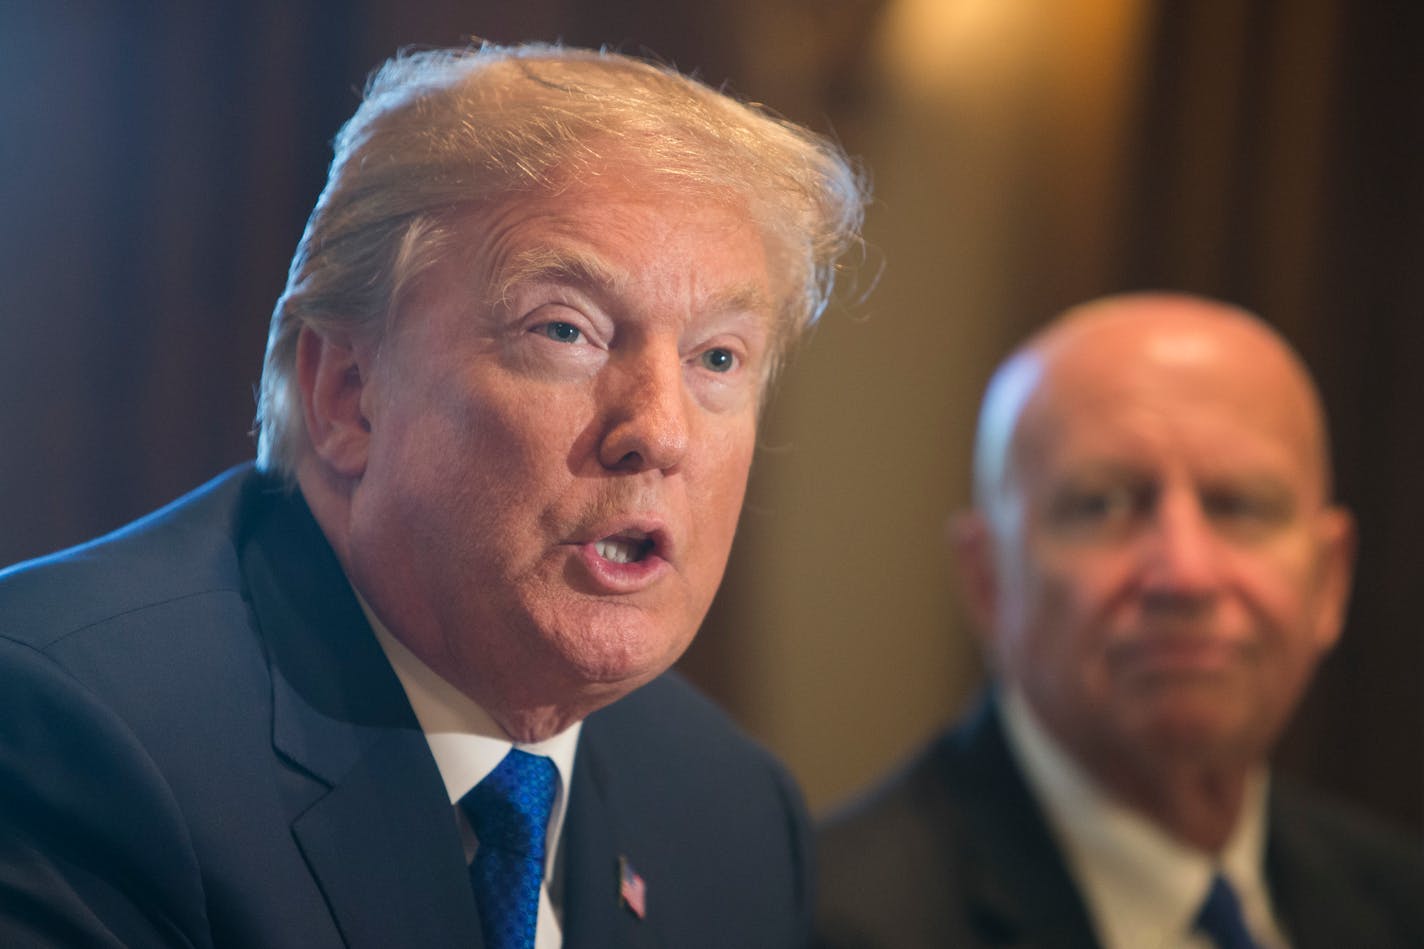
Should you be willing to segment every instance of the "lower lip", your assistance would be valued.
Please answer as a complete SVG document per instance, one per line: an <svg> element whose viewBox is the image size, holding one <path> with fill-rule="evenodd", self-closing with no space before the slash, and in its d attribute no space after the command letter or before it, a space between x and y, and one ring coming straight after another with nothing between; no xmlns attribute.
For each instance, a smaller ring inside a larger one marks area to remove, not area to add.
<svg viewBox="0 0 1424 949"><path fill-rule="evenodd" d="M614 562L599 555L593 542L578 546L579 557L595 584L606 593L633 593L646 588L655 582L668 568L668 562L654 553L647 554L641 560L625 563Z"/></svg>

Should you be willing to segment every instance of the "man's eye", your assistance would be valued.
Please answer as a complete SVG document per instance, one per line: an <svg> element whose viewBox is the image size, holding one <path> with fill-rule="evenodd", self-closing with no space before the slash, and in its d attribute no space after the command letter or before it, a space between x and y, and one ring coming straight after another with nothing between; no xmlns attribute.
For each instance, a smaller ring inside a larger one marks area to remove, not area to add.
<svg viewBox="0 0 1424 949"><path fill-rule="evenodd" d="M1201 500L1204 512L1213 522L1239 530L1260 530L1288 521L1293 513L1289 498L1265 494L1255 495L1222 491L1205 493Z"/></svg>
<svg viewBox="0 0 1424 949"><path fill-rule="evenodd" d="M1070 490L1056 498L1051 510L1052 521L1063 528L1074 531L1096 531L1118 529L1133 522L1151 503L1150 492L1127 486L1109 488Z"/></svg>
<svg viewBox="0 0 1424 949"><path fill-rule="evenodd" d="M723 348L712 348L701 354L700 360L704 367L714 372L721 373L729 372L736 364L736 357L730 350Z"/></svg>
<svg viewBox="0 0 1424 949"><path fill-rule="evenodd" d="M1070 519L1100 521L1122 516L1130 513L1132 506L1130 495L1123 491L1116 492L1088 493L1077 495L1067 499L1061 510Z"/></svg>
<svg viewBox="0 0 1424 949"><path fill-rule="evenodd" d="M1209 516L1220 519L1240 519L1261 516L1264 512L1263 506L1250 499L1235 495L1213 494L1202 498L1202 506Z"/></svg>
<svg viewBox="0 0 1424 949"><path fill-rule="evenodd" d="M558 342L571 343L578 342L582 337L581 331L573 325L563 322L551 322L535 328L535 332L540 332L549 338Z"/></svg>

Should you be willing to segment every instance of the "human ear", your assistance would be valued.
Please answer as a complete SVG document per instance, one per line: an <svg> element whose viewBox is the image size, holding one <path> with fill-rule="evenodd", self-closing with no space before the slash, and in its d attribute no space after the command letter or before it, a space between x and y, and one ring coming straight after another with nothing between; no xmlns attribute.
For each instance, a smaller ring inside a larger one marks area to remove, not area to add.
<svg viewBox="0 0 1424 949"><path fill-rule="evenodd" d="M946 536L954 554L955 567L962 600L986 649L992 653L991 643L996 623L999 584L993 538L986 517L979 510L967 510L951 516L946 526Z"/></svg>
<svg viewBox="0 0 1424 949"><path fill-rule="evenodd" d="M1319 513L1318 536L1320 563L1318 582L1319 597L1314 633L1317 647L1323 652L1333 647L1340 635L1351 590L1357 539L1354 519L1349 511L1341 507L1329 507Z"/></svg>
<svg viewBox="0 0 1424 949"><path fill-rule="evenodd" d="M363 410L362 393L368 382L368 366L364 364L355 345L308 327L302 327L297 343L296 363L305 422L313 452L334 475L349 479L361 478L366 466L370 436L370 424Z"/></svg>

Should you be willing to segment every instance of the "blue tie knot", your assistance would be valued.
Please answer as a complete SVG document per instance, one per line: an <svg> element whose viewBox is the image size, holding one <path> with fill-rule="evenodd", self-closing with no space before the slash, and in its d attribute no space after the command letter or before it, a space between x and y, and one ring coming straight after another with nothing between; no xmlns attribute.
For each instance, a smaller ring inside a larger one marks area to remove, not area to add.
<svg viewBox="0 0 1424 949"><path fill-rule="evenodd" d="M1236 892L1227 879L1219 873L1214 876L1206 898L1196 918L1195 927L1205 933L1221 949L1257 949L1257 945L1247 929Z"/></svg>
<svg viewBox="0 0 1424 949"><path fill-rule="evenodd" d="M480 849L491 847L508 853L542 859L545 851L545 834L558 783L557 770L549 758L512 749L498 766L464 797L462 803L477 837Z"/></svg>

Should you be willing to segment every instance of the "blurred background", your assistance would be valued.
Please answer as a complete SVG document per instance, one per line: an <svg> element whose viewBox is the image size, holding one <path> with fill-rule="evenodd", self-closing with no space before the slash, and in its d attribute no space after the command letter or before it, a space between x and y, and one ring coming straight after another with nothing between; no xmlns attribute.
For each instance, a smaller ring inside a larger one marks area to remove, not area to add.
<svg viewBox="0 0 1424 949"><path fill-rule="evenodd" d="M1362 547L1349 625L1280 753L1280 765L1424 832L1424 643L1416 598L1424 580L1424 422L1424 4L1338 0L1244 0L1195 4L1130 0L252 0L202 3L12 0L0 13L0 563L37 555L123 524L245 458L268 316L329 159L329 144L371 68L402 45L543 39L648 53L838 138L875 181L866 264L785 374L767 415L750 495L726 584L683 668L794 768L817 812L835 806L906 755L974 696L982 669L952 583L943 522L968 499L968 456L977 398L994 364L1023 334L1065 306L1108 291L1164 286L1227 298L1262 312L1295 342L1319 377L1333 421L1339 492L1360 516Z"/></svg>

